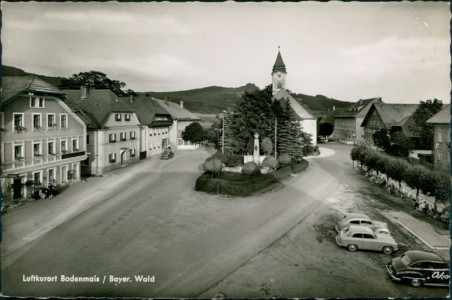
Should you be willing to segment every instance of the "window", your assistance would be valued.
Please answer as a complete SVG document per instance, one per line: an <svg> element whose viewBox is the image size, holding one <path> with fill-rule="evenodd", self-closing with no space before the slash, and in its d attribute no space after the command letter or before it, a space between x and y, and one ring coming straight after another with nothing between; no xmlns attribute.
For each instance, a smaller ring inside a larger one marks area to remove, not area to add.
<svg viewBox="0 0 452 300"><path fill-rule="evenodd" d="M67 124L67 115L65 114L61 114L60 117L60 126L63 130L64 129L68 127Z"/></svg>
<svg viewBox="0 0 452 300"><path fill-rule="evenodd" d="M360 224L360 221L358 220L354 220L350 221L350 224Z"/></svg>
<svg viewBox="0 0 452 300"><path fill-rule="evenodd" d="M86 137L86 144L90 144L90 137L88 134Z"/></svg>
<svg viewBox="0 0 452 300"><path fill-rule="evenodd" d="M33 114L33 125L34 129L41 129L42 124L41 123L41 115L39 114Z"/></svg>
<svg viewBox="0 0 452 300"><path fill-rule="evenodd" d="M42 149L41 145L43 144L39 143L34 143L33 146L33 152L35 157L38 157L42 155Z"/></svg>
<svg viewBox="0 0 452 300"><path fill-rule="evenodd" d="M48 154L51 155L55 155L55 142L53 141L49 141L48 144Z"/></svg>
<svg viewBox="0 0 452 300"><path fill-rule="evenodd" d="M13 115L14 125L14 129L18 131L23 131L25 129L24 126L23 113L14 113Z"/></svg>
<svg viewBox="0 0 452 300"><path fill-rule="evenodd" d="M82 161L81 164L84 166L89 166L89 158L87 158L87 159Z"/></svg>
<svg viewBox="0 0 452 300"><path fill-rule="evenodd" d="M438 142L442 142L442 132L443 131L439 130L437 132L437 138Z"/></svg>
<svg viewBox="0 0 452 300"><path fill-rule="evenodd" d="M135 131L131 131L130 134L130 139L135 139L136 138Z"/></svg>
<svg viewBox="0 0 452 300"><path fill-rule="evenodd" d="M370 234L363 234L363 237L366 239L374 239L374 236Z"/></svg>
<svg viewBox="0 0 452 300"><path fill-rule="evenodd" d="M47 125L49 128L54 127L56 126L55 119L55 115L53 114L48 114L47 117Z"/></svg>
<svg viewBox="0 0 452 300"><path fill-rule="evenodd" d="M112 163L116 162L116 153L113 153L109 154L109 162Z"/></svg>
<svg viewBox="0 0 452 300"><path fill-rule="evenodd" d="M23 145L15 145L14 148L14 159L17 160L23 160L24 158L24 149Z"/></svg>
<svg viewBox="0 0 452 300"><path fill-rule="evenodd" d="M40 185L41 183L41 172L36 172L34 173L33 174L33 183L36 185Z"/></svg>
<svg viewBox="0 0 452 300"><path fill-rule="evenodd" d="M442 152L443 151L439 150L437 152L437 161L440 162L442 161Z"/></svg>
<svg viewBox="0 0 452 300"><path fill-rule="evenodd" d="M72 150L74 151L78 151L79 149L79 140L77 139L73 139L72 142Z"/></svg>
<svg viewBox="0 0 452 300"><path fill-rule="evenodd" d="M44 98L42 97L30 97L30 107L35 108L44 108Z"/></svg>
<svg viewBox="0 0 452 300"><path fill-rule="evenodd" d="M65 140L61 140L61 151L62 153L66 153L67 151L67 141Z"/></svg>
<svg viewBox="0 0 452 300"><path fill-rule="evenodd" d="M372 225L372 222L367 220L362 220L361 223L362 224Z"/></svg>
<svg viewBox="0 0 452 300"><path fill-rule="evenodd" d="M115 114L115 120L117 121L121 121L121 114Z"/></svg>
<svg viewBox="0 0 452 300"><path fill-rule="evenodd" d="M135 149L131 149L131 155L130 153L131 157L135 157L136 153L136 150Z"/></svg>
<svg viewBox="0 0 452 300"><path fill-rule="evenodd" d="M126 139L126 132L122 132L121 131L120 136L121 141L125 141Z"/></svg>
<svg viewBox="0 0 452 300"><path fill-rule="evenodd" d="M356 238L362 238L363 236L363 234L361 234L357 233L359 234L355 234L351 237Z"/></svg>
<svg viewBox="0 0 452 300"><path fill-rule="evenodd" d="M67 179L67 166L62 166L61 169L61 181L62 183L66 183Z"/></svg>
<svg viewBox="0 0 452 300"><path fill-rule="evenodd" d="M112 143L116 142L116 134L115 133L111 133L110 135L109 133L109 141Z"/></svg>
<svg viewBox="0 0 452 300"><path fill-rule="evenodd" d="M125 114L125 121L130 121L130 114Z"/></svg>
<svg viewBox="0 0 452 300"><path fill-rule="evenodd" d="M54 182L55 180L55 169L49 169L48 172L48 181L50 182Z"/></svg>

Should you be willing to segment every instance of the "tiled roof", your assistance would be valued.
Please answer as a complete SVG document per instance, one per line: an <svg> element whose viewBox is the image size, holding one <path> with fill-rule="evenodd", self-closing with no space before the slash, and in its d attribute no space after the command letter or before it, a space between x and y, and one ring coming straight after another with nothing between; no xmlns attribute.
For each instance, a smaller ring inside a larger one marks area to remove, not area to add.
<svg viewBox="0 0 452 300"><path fill-rule="evenodd" d="M140 96L133 96L132 102L130 97L121 97L121 100L134 110L141 124L151 126L154 121L155 115L167 115L171 120L171 115L165 110L154 100L150 97Z"/></svg>
<svg viewBox="0 0 452 300"><path fill-rule="evenodd" d="M172 119L177 120L199 121L201 120L199 117L187 110L183 108L178 104L170 101L153 98L152 99L154 100L166 111L171 115Z"/></svg>
<svg viewBox="0 0 452 300"><path fill-rule="evenodd" d="M400 121L392 125L392 127L401 127L402 131L404 132L405 136L410 137L419 137L419 134L415 131L413 131L413 128L416 128L417 126L414 121L414 119L412 115L406 117Z"/></svg>
<svg viewBox="0 0 452 300"><path fill-rule="evenodd" d="M313 116L299 103L284 89L280 89L273 97L273 98L278 100L282 99L289 100L290 103L293 109L300 120L309 119L317 119Z"/></svg>
<svg viewBox="0 0 452 300"><path fill-rule="evenodd" d="M61 95L64 93L56 87L46 82L35 76L6 76L2 78L2 92L1 90L2 101L6 102L16 96L23 92L38 92L50 94L56 94Z"/></svg>
<svg viewBox="0 0 452 300"><path fill-rule="evenodd" d="M278 53L277 58L273 67L273 73L279 71L286 73L286 68L281 55L280 51L278 51Z"/></svg>
<svg viewBox="0 0 452 300"><path fill-rule="evenodd" d="M433 116L426 121L427 123L432 124L450 124L451 120L451 106L450 104L443 106L443 109Z"/></svg>
<svg viewBox="0 0 452 300"><path fill-rule="evenodd" d="M135 111L130 107L114 93L110 90L102 89L104 90L89 90L88 93L87 98L82 100L81 97L81 90L64 90L65 93L96 123L98 127L102 127L105 123L109 114L116 112L125 112L132 113Z"/></svg>
<svg viewBox="0 0 452 300"><path fill-rule="evenodd" d="M375 107L386 126L389 128L397 124L413 114L419 105L420 104L400 104L378 103L371 104Z"/></svg>

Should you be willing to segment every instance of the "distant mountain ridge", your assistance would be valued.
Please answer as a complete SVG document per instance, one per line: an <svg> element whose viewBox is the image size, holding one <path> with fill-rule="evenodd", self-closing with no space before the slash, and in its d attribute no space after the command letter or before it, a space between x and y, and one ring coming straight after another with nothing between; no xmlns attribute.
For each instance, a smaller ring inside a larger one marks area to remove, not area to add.
<svg viewBox="0 0 452 300"><path fill-rule="evenodd" d="M243 93L253 91L259 89L254 83L249 83L243 86L234 88L230 87L211 86L209 87L180 91L166 92L137 92L138 95L146 95L161 99L166 99L173 102L179 103L183 100L184 107L193 112L197 113L212 114L216 114L233 106L240 98ZM292 93L295 99L300 103L306 106L309 111L316 117L324 116L329 111L348 107L354 103L335 99L320 95L313 96L302 94ZM18 76L35 75L53 85L58 86L65 77L53 77L30 73L15 67L9 66L2 66L2 76Z"/></svg>

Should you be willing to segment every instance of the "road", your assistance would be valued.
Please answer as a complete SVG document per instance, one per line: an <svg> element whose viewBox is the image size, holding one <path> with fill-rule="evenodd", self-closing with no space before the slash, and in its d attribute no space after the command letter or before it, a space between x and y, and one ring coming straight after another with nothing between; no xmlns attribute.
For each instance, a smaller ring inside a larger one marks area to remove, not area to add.
<svg viewBox="0 0 452 300"><path fill-rule="evenodd" d="M341 266L329 248L322 250L325 244L331 244L330 232L321 228L334 219L324 219L333 208L338 195L344 195L344 186L365 184L352 178L351 162L347 159L349 148L339 147L335 156L313 160L305 172L286 181L282 189L251 197L237 198L199 193L193 190L195 180L201 173L200 166L208 154L203 150L179 152L169 161L142 161L139 173L130 168L129 180L122 180L112 187L111 182L115 177L109 178L109 190L96 190L96 204L81 213L71 215L42 234L35 234L24 243L8 245L8 230L4 231L3 249L12 249L3 256L3 293L7 295L28 296L180 297L211 297L219 293L239 297L266 297L278 295L304 297L324 295L327 290L331 296L362 294L369 290L362 285L360 290L336 285L353 276L353 272L345 275L341 269L327 280L330 288L322 290L322 278L328 275L328 262ZM61 281L61 276L89 277L98 278L100 282L27 282L31 275L56 277ZM295 274L283 263L276 263L268 258L277 250L284 258L297 266ZM299 277L301 271L312 267L317 276L302 282L302 286L311 286L308 290L300 289ZM397 295L401 290L386 280L384 289L376 284L375 291ZM365 265L369 255L382 255L371 253L358 253L359 263ZM338 252L343 265L350 252L330 248ZM3 224L8 228L14 228L14 212ZM150 278L152 282L137 282L136 275ZM324 260L320 271L315 266L315 260ZM274 280L285 282L276 289ZM109 282L120 278L127 282ZM323 223L314 223L321 218ZM315 254L308 254L314 249Z"/></svg>

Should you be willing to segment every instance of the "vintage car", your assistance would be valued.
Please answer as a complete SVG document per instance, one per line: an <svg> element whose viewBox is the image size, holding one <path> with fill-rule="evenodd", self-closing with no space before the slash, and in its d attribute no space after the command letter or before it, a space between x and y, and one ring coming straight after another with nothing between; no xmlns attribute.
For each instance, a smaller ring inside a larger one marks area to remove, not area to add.
<svg viewBox="0 0 452 300"><path fill-rule="evenodd" d="M358 225L368 227L373 229L382 228L387 228L387 223L371 220L367 215L358 213L352 213L345 215L343 218L335 228L337 232L338 232L347 227L351 225Z"/></svg>
<svg viewBox="0 0 452 300"><path fill-rule="evenodd" d="M385 266L392 280L396 281L409 283L412 287L419 287L425 284L426 285L449 286L449 281L450 275L448 263L435 253L416 250L412 250L406 252L399 257L393 259Z"/></svg>
<svg viewBox="0 0 452 300"><path fill-rule="evenodd" d="M365 250L382 251L386 254L390 254L394 251L398 251L398 246L397 244L391 235L385 233L381 234L379 233L375 233L371 228L362 226L352 225L349 227L347 227L340 231L336 237L336 241L339 246L348 248L349 251L353 252L359 249L361 250Z"/></svg>
<svg viewBox="0 0 452 300"><path fill-rule="evenodd" d="M174 155L174 154L171 150L170 148L166 148L162 153L160 158L163 159L169 159L173 157Z"/></svg>

